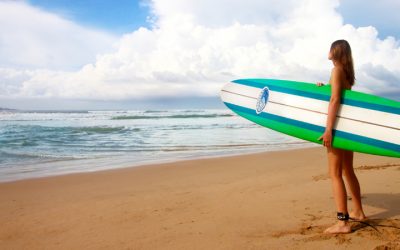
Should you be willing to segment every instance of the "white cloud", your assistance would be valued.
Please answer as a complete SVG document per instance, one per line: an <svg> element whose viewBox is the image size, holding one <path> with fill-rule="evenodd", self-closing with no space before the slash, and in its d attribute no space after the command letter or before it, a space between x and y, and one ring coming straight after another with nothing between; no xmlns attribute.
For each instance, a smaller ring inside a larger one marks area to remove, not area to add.
<svg viewBox="0 0 400 250"><path fill-rule="evenodd" d="M208 0L202 1L188 1L182 0L162 1L156 0L151 2L150 5L157 20L159 26L165 26L169 24L176 25L176 22L182 21L182 17L189 17L193 23L203 26L214 28L217 27L224 27L229 26L236 22L243 24L248 24L263 25L267 24L272 25L286 17L285 11L295 8L297 0L289 0L285 1L277 0L253 0L249 2L234 0L224 0L212 1Z"/></svg>
<svg viewBox="0 0 400 250"><path fill-rule="evenodd" d="M153 0L151 4L155 20L154 29L141 28L129 34L124 35L119 41L114 52L100 55L95 62L86 65L76 72L66 72L50 70L30 71L3 69L4 73L0 75L0 90L8 95L23 97L39 96L101 100L111 100L135 98L139 99L176 96L180 97L193 95L202 96L217 96L220 88L224 83L233 79L254 77L279 78L307 81L328 80L331 64L327 59L330 43L337 39L346 38L352 45L358 82L357 89L369 92L381 93L399 90L400 60L400 42L391 37L382 40L377 37L377 30L373 27L354 27L349 24L344 24L341 16L336 10L339 4L338 0L301 0L297 1L259 0L246 1L210 0L197 1L193 0Z"/></svg>
<svg viewBox="0 0 400 250"><path fill-rule="evenodd" d="M0 67L26 68L33 69L41 68L52 69L72 69L76 70L86 64L95 61L97 54L111 51L113 42L116 42L116 38L106 33L82 27L68 20L62 18L56 15L30 6L24 2L20 1L0 1Z"/></svg>

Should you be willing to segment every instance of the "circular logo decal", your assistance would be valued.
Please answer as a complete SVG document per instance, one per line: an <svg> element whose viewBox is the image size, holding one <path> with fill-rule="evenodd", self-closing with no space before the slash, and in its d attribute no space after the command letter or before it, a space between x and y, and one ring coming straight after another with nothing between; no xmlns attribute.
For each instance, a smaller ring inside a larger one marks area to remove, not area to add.
<svg viewBox="0 0 400 250"><path fill-rule="evenodd" d="M259 114L263 111L268 101L269 95L269 91L268 87L264 87L260 93L257 102L256 109L256 113Z"/></svg>

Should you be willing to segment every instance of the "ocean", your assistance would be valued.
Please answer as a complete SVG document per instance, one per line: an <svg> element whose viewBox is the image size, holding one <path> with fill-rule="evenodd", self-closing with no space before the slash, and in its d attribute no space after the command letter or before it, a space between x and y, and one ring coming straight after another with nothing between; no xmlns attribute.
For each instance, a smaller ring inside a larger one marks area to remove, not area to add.
<svg viewBox="0 0 400 250"><path fill-rule="evenodd" d="M140 110L118 111L6 111L0 112L0 182L62 174L93 171L197 158L222 156L256 152L282 150L311 146L312 144L259 126L236 115L229 110Z"/></svg>

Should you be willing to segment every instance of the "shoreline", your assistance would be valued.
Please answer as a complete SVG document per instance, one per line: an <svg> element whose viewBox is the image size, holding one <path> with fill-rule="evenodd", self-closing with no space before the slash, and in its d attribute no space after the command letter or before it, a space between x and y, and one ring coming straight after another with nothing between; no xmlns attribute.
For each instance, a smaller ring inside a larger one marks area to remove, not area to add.
<svg viewBox="0 0 400 250"><path fill-rule="evenodd" d="M331 192L331 184L327 174L327 165L325 149L321 147L191 160L134 167L38 178L0 183L0 244L7 249L71 249L79 247L89 249L129 248L136 249L294 249L334 248L339 249L372 249L379 246L400 246L400 223L400 159L360 154L355 154L355 168L361 184L363 204L370 223L374 225L388 225L392 227L377 227L380 232L356 223L353 233L346 235L328 236L321 233L325 228L335 222L335 210Z"/></svg>
<svg viewBox="0 0 400 250"><path fill-rule="evenodd" d="M110 159L105 163L101 163L101 167L97 167L93 168L94 165L100 165L100 158L96 159L76 159L65 161L53 161L41 163L37 163L29 165L47 165L52 166L60 164L62 166L75 166L84 163L85 168L80 168L78 169L75 167L69 170L65 170L57 172L53 172L45 173L46 172L39 173L35 172L33 175L24 177L18 177L7 179L0 179L0 184L4 183L27 180L32 179L52 177L83 173L92 173L100 171L115 170L129 168L144 167L146 166L186 161L217 158L224 157L241 156L262 153L296 150L297 149L302 149L319 147L319 145L308 143L310 142L297 142L299 143L285 144L287 148L269 149L243 149L230 152L226 151L222 152L211 152L206 156L204 151L203 154L181 155L175 155L169 158L158 159L154 160L143 160L137 163L134 163L127 158L123 160L120 160L121 157L114 156L112 161ZM17 173L13 175L17 175Z"/></svg>

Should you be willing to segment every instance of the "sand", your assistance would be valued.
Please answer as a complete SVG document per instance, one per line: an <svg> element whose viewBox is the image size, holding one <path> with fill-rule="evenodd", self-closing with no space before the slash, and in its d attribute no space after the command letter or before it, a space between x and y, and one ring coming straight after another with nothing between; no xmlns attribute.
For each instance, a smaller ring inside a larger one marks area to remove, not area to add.
<svg viewBox="0 0 400 250"><path fill-rule="evenodd" d="M352 222L353 233L345 235L326 235L322 233L325 228L335 222L335 210L330 181L327 175L327 162L324 147L306 149L253 154L229 157L193 160L114 170L33 179L0 184L0 249L7 249L400 249L400 159L360 154L355 154L355 164L361 185L363 201L369 224L376 226L377 232L372 227Z"/></svg>

